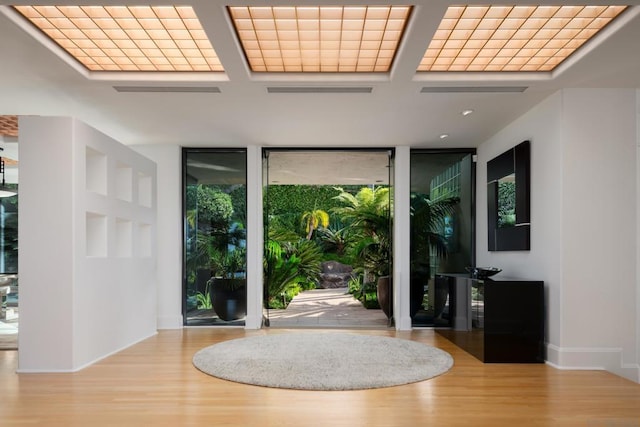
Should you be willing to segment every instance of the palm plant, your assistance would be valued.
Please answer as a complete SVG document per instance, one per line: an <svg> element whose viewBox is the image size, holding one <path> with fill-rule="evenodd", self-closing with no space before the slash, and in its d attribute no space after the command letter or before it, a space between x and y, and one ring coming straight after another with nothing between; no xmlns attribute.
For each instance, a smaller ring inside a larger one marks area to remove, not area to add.
<svg viewBox="0 0 640 427"><path fill-rule="evenodd" d="M354 195L344 191L333 198L343 206L334 208L334 212L339 215L350 226L353 231L354 244L352 249L356 263L356 270L363 270L363 284L377 282L376 286L378 303L388 317L392 316L391 303L391 280L389 276L391 256L391 213L392 209L389 187L363 187Z"/></svg>
<svg viewBox="0 0 640 427"><path fill-rule="evenodd" d="M301 239L294 233L282 230L273 230L269 231L269 237L266 244L264 258L264 277L267 294L265 299L268 305L271 298L277 297L296 284L305 284L310 287L314 287L318 280L321 271L320 264L322 257L322 253L315 241Z"/></svg>
<svg viewBox="0 0 640 427"><path fill-rule="evenodd" d="M432 201L425 195L412 194L410 211L411 219L411 258L413 263L416 264L429 266L432 252L439 258L443 258L447 256L448 251L446 238L442 232L446 218L455 215L457 206L461 200L457 197L450 197Z"/></svg>
<svg viewBox="0 0 640 427"><path fill-rule="evenodd" d="M329 215L326 211L319 209L314 209L314 210L305 212L302 214L301 221L307 234L306 236L307 240L311 240L312 237L315 230L321 228L326 228L329 224Z"/></svg>
<svg viewBox="0 0 640 427"><path fill-rule="evenodd" d="M324 250L330 252L335 253L340 256L343 256L351 240L350 237L350 228L346 227L343 227L336 230L329 228L323 228L318 230L318 234Z"/></svg>
<svg viewBox="0 0 640 427"><path fill-rule="evenodd" d="M391 221L391 201L388 187L377 187L373 188L363 187L354 195L341 189L341 193L333 198L344 206L334 208L333 211L349 224L353 232L356 243L353 249L360 268L362 267L378 276L389 274L389 266L391 243L390 229Z"/></svg>
<svg viewBox="0 0 640 427"><path fill-rule="evenodd" d="M421 308L424 292L424 287L431 277L431 257L433 253L439 259L447 256L448 252L447 240L443 232L446 218L454 216L460 201L459 197L450 197L432 201L425 195L412 194L410 211L411 219L411 237L410 241L411 267L411 317Z"/></svg>

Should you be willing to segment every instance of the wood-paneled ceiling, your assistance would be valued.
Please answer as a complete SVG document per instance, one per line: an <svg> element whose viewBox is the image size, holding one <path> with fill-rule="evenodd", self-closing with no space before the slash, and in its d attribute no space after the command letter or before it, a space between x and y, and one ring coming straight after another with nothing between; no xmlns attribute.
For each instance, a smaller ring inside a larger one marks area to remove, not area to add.
<svg viewBox="0 0 640 427"><path fill-rule="evenodd" d="M270 50L276 43L261 43L258 32L272 38L268 25L280 29L275 20L235 22L230 10L265 13L269 5L262 1L190 0L175 6L191 9L202 30L185 25L184 30L206 35L219 61L220 69L205 71L130 71L95 70L85 66L31 24L15 9L34 5L52 6L44 2L0 0L0 115L71 115L127 144L169 144L187 146L236 147L250 144L271 147L386 147L403 145L420 148L475 147L560 88L640 88L640 0L610 3L601 1L539 2L538 7L525 0L516 0L494 4L437 0L386 3L358 1L341 4L323 0L307 6L382 8L387 6L410 7L406 22L401 25L402 34L393 53L378 51L382 58L393 58L383 67L367 71L343 72L330 68L261 69L260 60L266 64L276 54L317 63L303 51ZM509 64L545 62L554 66L536 71L492 71L475 67L482 63ZM82 7L138 7L151 8L172 6L159 0L102 2L86 0ZM184 46L169 47L162 62L188 63L190 58L176 59L177 49L189 54L194 46L185 41ZM114 37L101 47L78 46L83 43L73 38L74 48L89 54L94 49L115 49L109 42L116 44ZM595 23L606 24L589 42L579 46L584 28L593 36ZM579 37L574 41L540 40L554 33ZM273 4L289 11L301 5L287 0ZM329 61L341 61L340 51L323 56ZM546 55L530 61L524 57L537 50ZM380 33L379 22L371 24L371 35ZM473 37L494 32L496 37L483 39ZM66 27L69 36L85 31ZM322 37L316 40L297 40L323 45ZM628 7L610 23L604 22L622 10ZM209 60L193 58L193 66ZM565 19L550 12L575 16ZM253 32L255 39L242 39ZM131 54L143 49L136 45ZM236 18L247 19L241 12ZM474 45L484 43L484 50ZM473 114L460 114L473 109Z"/></svg>

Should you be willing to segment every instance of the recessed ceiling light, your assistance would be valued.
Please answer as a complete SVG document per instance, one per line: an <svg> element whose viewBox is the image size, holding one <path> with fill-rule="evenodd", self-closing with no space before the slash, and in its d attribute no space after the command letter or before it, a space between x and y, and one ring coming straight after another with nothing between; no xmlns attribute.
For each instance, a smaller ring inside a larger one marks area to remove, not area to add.
<svg viewBox="0 0 640 427"><path fill-rule="evenodd" d="M16 10L91 71L224 71L224 70L192 7L186 6L14 6Z"/></svg>
<svg viewBox="0 0 640 427"><path fill-rule="evenodd" d="M441 139L445 139L449 137L449 135L445 133L446 134L442 134L438 137Z"/></svg>
<svg viewBox="0 0 640 427"><path fill-rule="evenodd" d="M384 5L364 6L285 6L281 7L263 6L229 6L228 9L251 70L257 72L389 72L412 8L411 6Z"/></svg>
<svg viewBox="0 0 640 427"><path fill-rule="evenodd" d="M449 7L436 32L419 66L417 71L551 71L628 7L626 6L575 6L476 6L462 5Z"/></svg>
<svg viewBox="0 0 640 427"><path fill-rule="evenodd" d="M461 112L461 113L463 116L467 116L473 113L475 111L472 109L466 109Z"/></svg>

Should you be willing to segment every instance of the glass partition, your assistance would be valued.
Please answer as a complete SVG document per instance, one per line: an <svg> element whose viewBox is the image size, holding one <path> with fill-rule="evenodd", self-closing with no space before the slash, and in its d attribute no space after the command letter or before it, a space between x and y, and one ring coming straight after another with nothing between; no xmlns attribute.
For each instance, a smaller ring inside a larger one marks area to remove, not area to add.
<svg viewBox="0 0 640 427"><path fill-rule="evenodd" d="M184 270L184 294L183 309L185 325L244 325L246 310L246 150L192 149L184 148L183 153L183 166Z"/></svg>
<svg viewBox="0 0 640 427"><path fill-rule="evenodd" d="M4 323L8 322L17 327L18 311L18 278L17 274L18 270L18 196L0 198L0 318ZM17 184L7 184L6 186L17 190Z"/></svg>
<svg viewBox="0 0 640 427"><path fill-rule="evenodd" d="M413 326L452 326L452 312L449 299L451 295L445 281L435 281L435 275L441 273L455 273L466 274L465 267L474 265L474 246L473 187L475 171L473 160L473 151L467 150L437 151L420 151L416 150L411 152L411 316Z"/></svg>

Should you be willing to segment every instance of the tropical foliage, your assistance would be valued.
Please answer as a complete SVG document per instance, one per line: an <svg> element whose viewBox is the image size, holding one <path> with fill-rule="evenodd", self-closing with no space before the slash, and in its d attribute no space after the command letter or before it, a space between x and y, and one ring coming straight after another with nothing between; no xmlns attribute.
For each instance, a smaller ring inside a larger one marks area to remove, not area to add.
<svg viewBox="0 0 640 427"><path fill-rule="evenodd" d="M351 241L350 232L350 227L343 227L338 229L325 228L319 229L317 235L324 251L330 253L334 253L339 257L344 257Z"/></svg>
<svg viewBox="0 0 640 427"><path fill-rule="evenodd" d="M390 274L391 248L391 206L389 187L362 187L355 194L341 189L341 193L334 198L340 205L331 210L343 221L344 225L340 232L333 235L323 231L324 234L339 243L346 256L350 257L354 270L358 275L357 281L353 281L349 290L368 308L379 308L377 300L375 283L378 277Z"/></svg>
<svg viewBox="0 0 640 427"><path fill-rule="evenodd" d="M212 308L211 290L213 277L229 279L244 275L246 268L246 252L244 245L246 238L246 231L239 215L234 210L233 200L241 197L244 192L242 188L228 188L229 192L234 193L233 197L218 186L197 184L188 186L186 191L187 241L186 265L188 289L189 294L195 296L196 307L200 309L208 309ZM228 280L220 283L230 284L229 286L241 286L240 282Z"/></svg>
<svg viewBox="0 0 640 427"><path fill-rule="evenodd" d="M516 194L515 181L498 181L498 226L501 227L515 226L516 220Z"/></svg>
<svg viewBox="0 0 640 427"><path fill-rule="evenodd" d="M306 289L313 289L318 281L320 270L320 263L322 259L322 253L317 243L312 240L302 239L295 234L285 230L275 230L271 229L266 245L264 256L264 279L268 293L266 303L268 308L275 308L281 306L280 302L283 294L291 296L296 294L289 291L295 288Z"/></svg>
<svg viewBox="0 0 640 427"><path fill-rule="evenodd" d="M428 280L431 275L431 256L434 255L439 258L445 258L448 253L448 242L444 232L446 219L454 216L460 201L458 197L450 197L434 201L430 200L426 194L412 194L410 211L411 219L411 255L412 271L415 279L423 281Z"/></svg>
<svg viewBox="0 0 640 427"><path fill-rule="evenodd" d="M233 204L230 196L216 188L199 184L195 186L189 186L187 189L187 205L194 208L188 210L188 214L191 226L195 226L196 219L200 225L213 227L222 226L228 224L233 213Z"/></svg>
<svg viewBox="0 0 640 427"><path fill-rule="evenodd" d="M340 216L350 229L353 244L350 248L354 255L357 263L356 267L360 267L373 273L377 276L389 274L389 270L391 243L390 229L391 225L391 205L388 187L377 187L373 188L363 187L355 195L343 190L335 199L342 205L333 209L334 213Z"/></svg>
<svg viewBox="0 0 640 427"><path fill-rule="evenodd" d="M329 215L326 211L319 209L315 209L311 211L307 211L302 214L301 221L304 227L305 232L307 233L306 238L307 240L311 240L316 229L328 227L329 223Z"/></svg>

